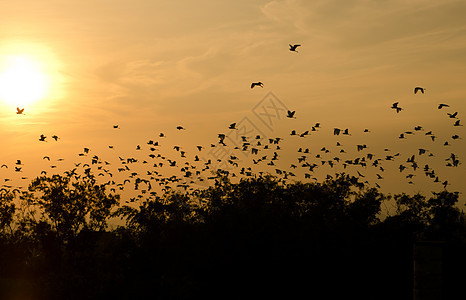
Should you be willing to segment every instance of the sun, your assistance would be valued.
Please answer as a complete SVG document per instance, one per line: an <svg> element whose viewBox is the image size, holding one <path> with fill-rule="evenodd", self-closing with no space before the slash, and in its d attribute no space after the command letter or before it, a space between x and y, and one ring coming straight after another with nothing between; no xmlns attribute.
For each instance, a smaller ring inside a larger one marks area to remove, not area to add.
<svg viewBox="0 0 466 300"><path fill-rule="evenodd" d="M48 91L49 83L48 77L41 67L39 63L32 58L25 55L13 55L2 57L0 64L0 99L10 105L18 107L24 107L32 103L45 97Z"/></svg>

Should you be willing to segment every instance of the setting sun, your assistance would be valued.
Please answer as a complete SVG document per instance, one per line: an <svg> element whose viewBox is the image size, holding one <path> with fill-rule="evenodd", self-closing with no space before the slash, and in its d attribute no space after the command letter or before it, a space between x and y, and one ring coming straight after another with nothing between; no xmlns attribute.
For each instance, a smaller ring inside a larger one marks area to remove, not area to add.
<svg viewBox="0 0 466 300"><path fill-rule="evenodd" d="M26 56L9 56L2 59L0 70L0 99L11 105L16 106L23 107L42 98L46 95L48 88L48 79L46 75L42 70L37 62Z"/></svg>

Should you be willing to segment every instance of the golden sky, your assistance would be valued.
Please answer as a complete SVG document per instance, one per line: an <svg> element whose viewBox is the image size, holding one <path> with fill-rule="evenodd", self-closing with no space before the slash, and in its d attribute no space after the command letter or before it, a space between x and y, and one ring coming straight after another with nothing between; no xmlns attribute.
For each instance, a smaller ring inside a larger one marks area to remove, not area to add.
<svg viewBox="0 0 466 300"><path fill-rule="evenodd" d="M217 0L181 1L133 0L31 1L0 1L0 59L13 56L29 57L46 76L48 84L45 97L25 106L24 116L16 114L16 105L0 98L0 163L10 167L0 169L0 180L10 178L23 187L32 178L45 169L49 173L65 171L86 158L78 155L87 146L91 153L110 163L107 168L115 170L120 166L118 157L147 156L147 140L159 141L162 146L156 153L175 158L180 156L173 146L182 146L190 160L197 154L208 160L211 143L218 144L217 133L232 134L227 125L234 122L253 128L269 138L282 137L280 158L276 166L268 168L265 164L252 167L275 173L276 168L303 174L299 167L292 171L289 164L297 164L298 148L309 148L308 162L318 162L317 177L345 170L354 174L358 169L372 184L378 182L388 192L419 192L441 191L443 186L426 177L423 170L425 163L433 167L442 182L448 180L448 190L464 192L465 159L464 128L452 124L465 113L466 79L466 2L461 0L385 0L318 0L241 0L233 1ZM382 173L373 167L330 168L315 157L325 145L331 152L322 154L328 161L337 156L350 160L371 153L382 159L386 170ZM269 100L296 112L296 119L288 119L285 112L267 125L259 113ZM319 121L322 128L302 138L289 135L293 129L300 133L312 128ZM444 166L452 152L460 161L458 168ZM406 161L414 153L421 168L413 171ZM333 136L333 128L349 129L351 136ZM414 130L415 125L424 128L399 140L400 133ZM16 159L22 159L22 172L13 172ZM426 148L433 157L419 156L418 148ZM395 101L404 109L398 114L390 107ZM289 51L289 44L302 44L297 53ZM259 81L264 82L264 88L250 88L250 83ZM385 160L386 155L400 153L395 162ZM413 94L415 86L425 87L425 94ZM424 134L432 130L437 137L434 143ZM339 154L336 141L345 147L346 154ZM247 166L254 157L249 155L241 158ZM411 185L405 177L410 173L415 175ZM363 151L356 151L357 144L368 145ZM205 145L204 152L197 153L196 145ZM438 103L446 103L451 106L438 110ZM31 82L24 81L24 89L31 89ZM41 134L47 136L46 142L38 141ZM456 120L446 114L458 112ZM399 164L409 167L400 173ZM53 141L51 135L58 135L59 141ZM385 181L375 179L379 172ZM50 156L51 163L42 158L46 155ZM137 166L141 174L146 166ZM179 124L187 130L176 130ZM456 133L461 139L451 140ZM451 146L442 146L447 139ZM158 138L161 131L167 137Z"/></svg>

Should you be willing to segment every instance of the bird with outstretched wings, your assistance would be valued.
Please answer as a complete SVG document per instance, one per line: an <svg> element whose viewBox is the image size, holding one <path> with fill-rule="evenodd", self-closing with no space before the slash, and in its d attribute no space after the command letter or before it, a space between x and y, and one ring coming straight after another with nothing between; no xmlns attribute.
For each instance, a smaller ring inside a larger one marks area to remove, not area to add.
<svg viewBox="0 0 466 300"><path fill-rule="evenodd" d="M293 52L299 52L295 49L298 49L296 48L302 45L298 44L293 44L295 45L289 44L289 48L290 46L289 50Z"/></svg>
<svg viewBox="0 0 466 300"><path fill-rule="evenodd" d="M251 85L251 89L255 87L255 86L259 86L263 88L263 83L259 81L260 82L253 82Z"/></svg>
<svg viewBox="0 0 466 300"><path fill-rule="evenodd" d="M398 106L399 102L394 102L396 103L393 103L391 108L396 110L397 114L398 113L402 110L402 108Z"/></svg>
<svg viewBox="0 0 466 300"><path fill-rule="evenodd" d="M415 94L419 91L423 94L424 94L425 88L419 87L415 87L414 90L414 94Z"/></svg>
<svg viewBox="0 0 466 300"><path fill-rule="evenodd" d="M288 110L287 113L287 118L295 118L294 115L295 115L295 111L292 111Z"/></svg>

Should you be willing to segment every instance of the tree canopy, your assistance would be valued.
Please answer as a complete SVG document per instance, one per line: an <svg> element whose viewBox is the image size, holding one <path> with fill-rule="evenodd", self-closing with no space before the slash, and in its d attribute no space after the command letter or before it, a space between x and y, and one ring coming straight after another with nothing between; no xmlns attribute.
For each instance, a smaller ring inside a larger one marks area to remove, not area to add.
<svg viewBox="0 0 466 300"><path fill-rule="evenodd" d="M465 213L457 207L459 194L446 191L428 197L418 194L383 195L378 189L367 186L354 177L343 173L322 182L284 182L273 176L251 176L232 183L228 174L218 171L213 186L187 193L166 190L145 201L120 205L120 196L108 191L105 184L99 184L91 173L79 177L71 172L60 175L38 177L32 180L27 191L0 190L0 287L8 291L17 291L4 278L21 278L31 283L31 292L47 298L115 298L144 296L147 292L162 298L169 296L184 299L217 294L230 289L233 298L248 290L264 295L291 295L310 287L314 293L327 291L329 297L347 294L358 294L357 286L363 281L366 286L360 297L370 299L390 281L394 286L387 294L376 298L410 298L412 287L412 244L419 240L443 241L449 245L450 253L459 253L466 248L465 236L466 230ZM448 264L449 274L466 263L463 256L455 255L455 268ZM394 207L394 213L383 212L386 205ZM290 292L286 287L296 286L296 290Z"/></svg>

